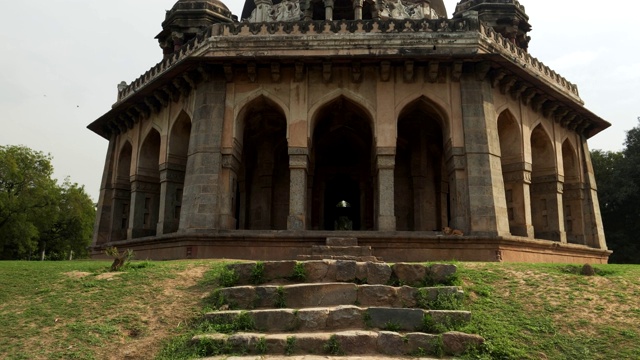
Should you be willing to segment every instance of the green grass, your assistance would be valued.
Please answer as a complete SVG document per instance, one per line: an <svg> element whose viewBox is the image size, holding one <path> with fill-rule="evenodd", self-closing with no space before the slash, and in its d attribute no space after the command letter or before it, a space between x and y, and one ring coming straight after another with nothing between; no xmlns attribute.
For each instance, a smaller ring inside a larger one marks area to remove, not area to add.
<svg viewBox="0 0 640 360"><path fill-rule="evenodd" d="M193 345L191 339L192 335L210 332L230 333L254 328L248 316L240 316L229 324L215 324L202 320L201 312L211 310L208 295L224 284L234 283L234 274L225 271L225 262L200 260L163 262L139 261L131 263L124 272L110 279L102 279L111 262L105 261L42 262L0 262L0 358L9 360L30 359L87 359L124 358L125 350L136 359L188 359L229 352L224 345L211 341ZM474 313L471 324L450 326L458 330L483 335L487 341L483 349L467 355L466 359L533 359L575 360L636 359L640 351L640 266L595 265L597 276L587 277L579 275L580 266L544 264L512 264L456 263L459 269L458 280L467 295L459 306ZM327 354L343 353L334 338L324 349ZM451 299L441 298L438 305L445 305ZM75 272L86 272L84 277L71 276ZM263 352L265 344L256 344ZM424 327L431 325L427 319Z"/></svg>

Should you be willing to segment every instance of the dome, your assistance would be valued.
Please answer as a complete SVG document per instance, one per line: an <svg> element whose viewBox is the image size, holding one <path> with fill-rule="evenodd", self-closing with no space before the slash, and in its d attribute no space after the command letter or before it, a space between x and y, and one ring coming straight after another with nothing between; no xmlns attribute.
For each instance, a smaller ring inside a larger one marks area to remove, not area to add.
<svg viewBox="0 0 640 360"><path fill-rule="evenodd" d="M235 21L235 17L224 3L218 0L179 0L172 8L166 12L166 17L162 24L163 31L155 37L159 42L165 56L169 56L179 49L185 43L215 23L231 22Z"/></svg>
<svg viewBox="0 0 640 360"><path fill-rule="evenodd" d="M381 3L387 3L396 4L400 2L405 5L417 5L425 3L430 4L432 10L441 18L447 18L446 9L443 0L382 0ZM271 5L277 5L284 1L299 3L301 8L312 8L317 5L321 8L325 7L322 0L273 0ZM255 0L245 0L243 10L241 15L241 19L247 19L251 18L253 12L256 8L256 4ZM342 7L346 9L353 8L352 1L350 0L334 0L334 8ZM363 2L363 9L369 8L370 14L363 14L364 19L371 18L371 9L375 8L375 3L379 1L365 0ZM315 8L313 18L317 20L316 12L318 12ZM334 18L334 20L340 20L339 16ZM323 13L322 8L320 12L321 15ZM263 0L264 3L269 2ZM349 21L349 18L344 19Z"/></svg>

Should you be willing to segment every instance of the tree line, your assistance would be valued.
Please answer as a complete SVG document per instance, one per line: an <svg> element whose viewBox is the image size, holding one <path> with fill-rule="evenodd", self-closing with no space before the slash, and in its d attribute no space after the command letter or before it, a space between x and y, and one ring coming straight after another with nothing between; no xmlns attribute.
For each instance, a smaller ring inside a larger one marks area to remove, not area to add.
<svg viewBox="0 0 640 360"><path fill-rule="evenodd" d="M91 240L96 212L94 203L86 192L83 186L71 182L68 177L61 185L53 178L52 156L23 146L0 146L0 260L17 259L45 259L58 260L76 257L86 257Z"/></svg>
<svg viewBox="0 0 640 360"><path fill-rule="evenodd" d="M597 150L591 151L591 156L598 188L598 195L607 243L609 248L613 253L610 258L611 263L640 263L640 117L639 125L627 132L623 150L617 152Z"/></svg>

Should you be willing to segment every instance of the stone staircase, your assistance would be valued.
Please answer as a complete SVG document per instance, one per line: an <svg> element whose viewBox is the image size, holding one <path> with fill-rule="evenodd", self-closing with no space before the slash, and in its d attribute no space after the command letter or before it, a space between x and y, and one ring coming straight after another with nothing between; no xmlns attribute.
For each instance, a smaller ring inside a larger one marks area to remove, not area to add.
<svg viewBox="0 0 640 360"><path fill-rule="evenodd" d="M369 246L359 246L357 238L330 237L326 239L326 245L321 246L317 245L313 245L311 251L311 255L299 255L298 260L351 260L363 262L380 262L383 260L373 256L372 248Z"/></svg>
<svg viewBox="0 0 640 360"><path fill-rule="evenodd" d="M226 268L234 286L217 289L210 297L217 310L206 314L206 319L213 324L234 326L240 324L244 331L230 334L213 333L194 336L192 341L216 350L211 355L225 354L266 355L278 357L296 355L403 357L409 356L418 357L462 354L470 348L480 346L484 341L480 336L454 331L471 321L471 312L458 310L464 295L463 291L452 284L456 278L457 268L453 265L438 264L430 265L400 263L391 265L378 261L327 260L277 261L229 264ZM332 243L326 247L352 247L358 245ZM331 252L336 249L324 248L320 251ZM352 258L361 259L360 254ZM372 255L361 255L366 258Z"/></svg>

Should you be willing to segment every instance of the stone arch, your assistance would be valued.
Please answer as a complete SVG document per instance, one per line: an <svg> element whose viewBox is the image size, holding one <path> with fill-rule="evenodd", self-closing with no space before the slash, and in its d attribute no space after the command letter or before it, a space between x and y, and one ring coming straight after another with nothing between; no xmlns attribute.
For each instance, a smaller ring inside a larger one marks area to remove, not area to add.
<svg viewBox="0 0 640 360"><path fill-rule="evenodd" d="M287 120L282 108L269 97L261 95L255 97L251 102L247 103L239 113L236 123L241 133L237 133L237 144L242 148L236 149L241 158L238 173L232 175L232 182L236 182L233 211L237 229L274 230L283 230L287 228L287 219L289 208L289 170L287 132Z"/></svg>
<svg viewBox="0 0 640 360"><path fill-rule="evenodd" d="M336 89L328 93L313 104L308 112L309 116L308 120L309 122L309 138L313 142L315 128L317 128L317 124L321 114L321 110L338 100L342 99L347 101L354 106L358 108L361 113L368 119L375 119L376 115L375 106L372 104L365 98L347 89ZM369 121L373 124L373 120Z"/></svg>
<svg viewBox="0 0 640 360"><path fill-rule="evenodd" d="M564 215L564 224L568 242L578 244L585 244L584 218L583 211L584 194L580 174L580 164L577 153L569 139L566 139L563 143L562 148L562 152L564 176L564 187L562 196Z"/></svg>
<svg viewBox="0 0 640 360"><path fill-rule="evenodd" d="M167 149L167 155L166 162L160 165L161 191L159 220L157 231L160 234L172 233L178 230L181 215L184 184L192 124L190 116L183 110L178 115L170 127Z"/></svg>
<svg viewBox="0 0 640 360"><path fill-rule="evenodd" d="M130 142L125 140L121 145L118 154L115 172L114 191L113 199L111 235L111 241L117 241L127 239L127 231L129 224L129 220L131 193L131 183L130 183L133 148Z"/></svg>
<svg viewBox="0 0 640 360"><path fill-rule="evenodd" d="M560 242L562 233L560 227L559 221L561 208L559 208L559 194L562 184L558 182L557 172L555 158L555 151L550 137L542 124L538 124L531 133L532 177L532 183L530 189L532 220L536 238L551 240Z"/></svg>
<svg viewBox="0 0 640 360"><path fill-rule="evenodd" d="M161 137L159 132L155 126L151 126L138 151L136 172L132 182L132 205L131 212L133 217L130 221L130 237L133 238L156 235L156 230L158 222L160 195L160 170L159 165L160 159Z"/></svg>
<svg viewBox="0 0 640 360"><path fill-rule="evenodd" d="M439 124L445 134L448 134L450 130L450 117L448 111L445 109L449 106L438 97L422 95L410 95L405 98L396 104L395 113L398 117L410 104L414 104L417 102L422 102L434 112L438 117Z"/></svg>
<svg viewBox="0 0 640 360"><path fill-rule="evenodd" d="M314 116L313 143L310 160L311 218L311 228L317 230L372 230L374 225L373 218L373 183L374 173L372 165L373 133L371 115L359 104L345 96L339 96L318 109Z"/></svg>
<svg viewBox="0 0 640 360"><path fill-rule="evenodd" d="M450 217L449 204L449 190L447 173L445 169L444 150L444 144L445 140L443 126L446 122L439 108L423 97L421 97L408 104L399 112L397 127L397 135L396 156L394 174L394 186L396 225L397 230L418 231L427 231L440 230L449 224Z"/></svg>
<svg viewBox="0 0 640 360"><path fill-rule="evenodd" d="M512 235L523 236L528 236L527 215L526 209L527 201L526 191L528 191L528 170L524 163L523 154L523 148L520 124L510 110L506 109L498 115L497 125L500 148L501 163L507 209L510 231Z"/></svg>
<svg viewBox="0 0 640 360"><path fill-rule="evenodd" d="M285 119L287 125L288 123L287 118L287 114L289 114L289 107L278 98L269 93L263 89L257 89L241 100L236 103L235 109L237 109L234 118L235 120L234 125L233 136L235 140L241 143L243 139L244 127L247 117L247 113L251 112L257 106L264 106L264 104L268 104L271 108L276 109ZM287 128L286 136L288 139L288 128Z"/></svg>

